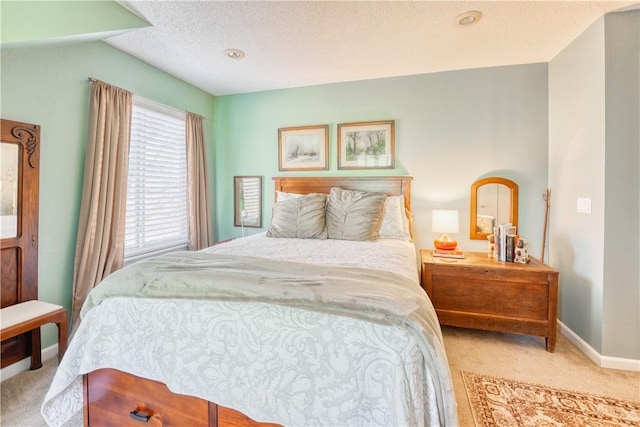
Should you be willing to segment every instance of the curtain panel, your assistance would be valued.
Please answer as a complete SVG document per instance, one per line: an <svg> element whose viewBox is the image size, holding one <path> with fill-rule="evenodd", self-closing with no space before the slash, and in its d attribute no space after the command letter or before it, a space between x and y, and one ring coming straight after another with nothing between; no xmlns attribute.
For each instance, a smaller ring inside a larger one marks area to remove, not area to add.
<svg viewBox="0 0 640 427"><path fill-rule="evenodd" d="M123 263L126 193L132 98L132 93L100 81L92 80L91 93L83 188L77 238L74 271L72 307L72 326L77 323L82 304L93 287L112 272L121 268Z"/></svg>
<svg viewBox="0 0 640 427"><path fill-rule="evenodd" d="M188 183L188 198L189 250L199 250L212 245L210 205L208 186L208 179L203 126L203 117L189 112L186 115L186 144Z"/></svg>

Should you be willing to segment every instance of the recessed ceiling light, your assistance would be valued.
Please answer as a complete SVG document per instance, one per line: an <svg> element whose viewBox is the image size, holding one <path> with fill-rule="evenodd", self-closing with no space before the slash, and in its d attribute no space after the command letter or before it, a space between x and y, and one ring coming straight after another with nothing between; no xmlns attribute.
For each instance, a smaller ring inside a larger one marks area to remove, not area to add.
<svg viewBox="0 0 640 427"><path fill-rule="evenodd" d="M228 49L224 51L225 55L232 59L240 59L244 58L245 54L244 52L238 49Z"/></svg>
<svg viewBox="0 0 640 427"><path fill-rule="evenodd" d="M464 13L457 16L454 21L454 24L462 26L467 26L475 24L482 18L482 13L478 11L469 11Z"/></svg>

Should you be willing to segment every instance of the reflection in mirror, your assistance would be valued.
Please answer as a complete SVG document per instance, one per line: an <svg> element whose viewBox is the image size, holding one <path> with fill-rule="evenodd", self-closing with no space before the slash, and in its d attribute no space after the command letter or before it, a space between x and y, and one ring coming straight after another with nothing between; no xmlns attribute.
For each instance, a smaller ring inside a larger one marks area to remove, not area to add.
<svg viewBox="0 0 640 427"><path fill-rule="evenodd" d="M236 176L234 179L234 226L247 227L262 228L262 176Z"/></svg>
<svg viewBox="0 0 640 427"><path fill-rule="evenodd" d="M502 224L510 221L510 212L511 204L510 195L511 189L502 184L487 184L478 188L477 195L477 216L495 218L497 224Z"/></svg>
<svg viewBox="0 0 640 427"><path fill-rule="evenodd" d="M514 182L504 178L493 177L483 179L474 183L471 188L470 236L471 239L486 239L487 235L492 233L493 227L501 224L510 223L517 227L518 217L518 185Z"/></svg>
<svg viewBox="0 0 640 427"><path fill-rule="evenodd" d="M17 144L4 143L0 145L0 230L0 238L17 237L18 196L19 148Z"/></svg>

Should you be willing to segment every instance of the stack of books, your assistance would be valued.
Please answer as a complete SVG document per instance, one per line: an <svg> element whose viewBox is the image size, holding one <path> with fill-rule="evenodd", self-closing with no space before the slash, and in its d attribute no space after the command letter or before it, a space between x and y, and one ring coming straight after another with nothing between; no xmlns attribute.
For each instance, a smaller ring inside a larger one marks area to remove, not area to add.
<svg viewBox="0 0 640 427"><path fill-rule="evenodd" d="M464 258L464 254L462 250L458 248L450 250L444 249L433 248L432 253L434 257L455 258L460 258L460 259Z"/></svg>
<svg viewBox="0 0 640 427"><path fill-rule="evenodd" d="M509 223L505 223L494 228L495 242L495 253L494 257L500 261L514 262L515 249L519 238L517 234L516 227Z"/></svg>

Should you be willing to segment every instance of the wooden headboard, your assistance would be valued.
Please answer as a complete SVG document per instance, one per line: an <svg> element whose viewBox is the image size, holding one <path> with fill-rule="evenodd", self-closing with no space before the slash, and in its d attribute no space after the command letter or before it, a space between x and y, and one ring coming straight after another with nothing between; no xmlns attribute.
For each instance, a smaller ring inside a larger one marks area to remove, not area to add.
<svg viewBox="0 0 640 427"><path fill-rule="evenodd" d="M338 187L353 190L378 192L387 194L388 196L399 195L404 195L405 208L410 211L411 205L411 183L412 177L408 176L388 176L386 177L274 177L275 191L280 191L290 193L306 194L311 193L329 193L332 187Z"/></svg>

